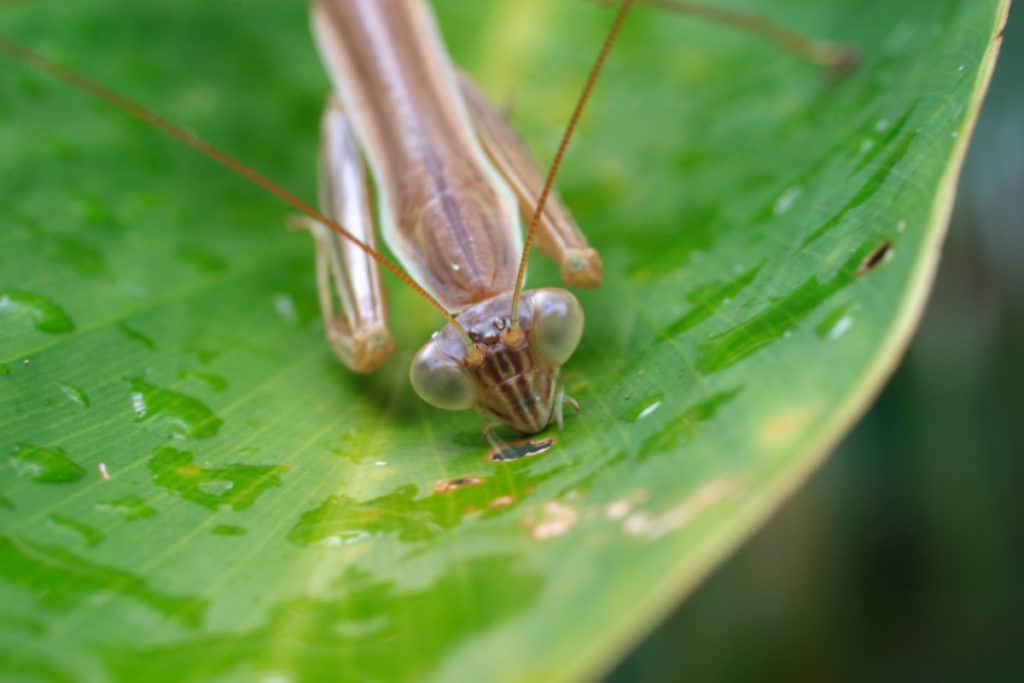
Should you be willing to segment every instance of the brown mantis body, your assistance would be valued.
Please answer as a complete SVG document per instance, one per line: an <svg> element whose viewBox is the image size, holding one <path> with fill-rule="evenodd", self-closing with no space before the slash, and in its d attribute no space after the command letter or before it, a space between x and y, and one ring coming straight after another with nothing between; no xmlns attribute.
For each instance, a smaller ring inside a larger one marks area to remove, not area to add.
<svg viewBox="0 0 1024 683"><path fill-rule="evenodd" d="M561 419L562 393L558 382L559 367L574 349L582 331L582 310L571 293L555 289L527 292L520 323L525 334L511 342L504 332L512 328L510 297L516 287L522 243L519 212L529 215L540 199L544 178L515 134L468 76L457 74L425 3L394 0L379 2L319 0L313 3L313 31L334 87L322 123L321 200L326 212L371 244L375 243L368 183L362 172L365 157L377 187L379 229L408 274L456 316L471 344L447 329L421 351L410 370L414 387L429 403L447 408L479 407L522 433L534 433ZM376 262L342 241L324 225L309 223L316 241L322 309L330 341L340 359L355 371L373 371L393 350ZM551 197L537 227L539 247L558 261L568 284L596 285L601 279L601 262L557 197ZM545 339L533 333L538 326L556 339Z"/></svg>
<svg viewBox="0 0 1024 683"><path fill-rule="evenodd" d="M563 281L572 286L595 287L602 279L601 262L552 188L552 182L601 67L634 0L622 2L570 120L550 171L542 174L517 136L468 76L455 71L425 0L312 0L312 29L334 88L322 117L320 210L315 209L250 168L139 105L31 51L0 38L0 51L45 71L144 120L268 190L298 209L314 237L320 302L329 343L343 364L361 373L375 370L394 350L379 267L388 268L439 310L449 323L415 357L409 374L416 392L430 404L447 409L476 408L521 433L533 434L562 419L563 402L570 402L560 383L560 369L573 353L583 332L583 311L575 297L564 289L523 290L527 257L533 243L559 264ZM694 13L756 33L801 56L839 70L850 66L852 53L804 37L753 16L679 0L647 0L643 4ZM404 267L404 271L380 254L376 247L377 228ZM376 188L378 215L373 217L367 165ZM520 213L529 219L525 241L519 224Z"/></svg>

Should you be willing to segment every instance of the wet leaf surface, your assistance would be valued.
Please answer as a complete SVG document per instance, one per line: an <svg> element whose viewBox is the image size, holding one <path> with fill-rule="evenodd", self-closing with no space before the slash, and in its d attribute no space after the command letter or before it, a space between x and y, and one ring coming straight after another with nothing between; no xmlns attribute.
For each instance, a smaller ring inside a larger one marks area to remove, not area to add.
<svg viewBox="0 0 1024 683"><path fill-rule="evenodd" d="M606 284L580 295L589 319L581 349L564 370L569 392L584 406L550 445L518 444L493 456L475 414L443 414L418 403L405 380L409 357L440 323L427 306L390 282L399 354L372 377L350 376L332 359L317 316L311 243L285 227L287 211L275 201L127 118L15 64L0 68L0 533L0 670L35 680L554 680L598 673L617 657L800 483L870 401L906 344L930 284L962 155L991 65L1005 3L997 0L836 0L827 4L776 0L757 6L794 27L861 46L865 66L841 84L755 40L650 11L635 12L611 61L559 183L567 201L605 259ZM150 104L309 198L314 195L318 113L328 89L308 35L304 3L250 2L242 14L219 4L190 0L173 4L100 2L53 11L29 4L4 8L0 30ZM443 1L437 10L455 56L511 114L541 158L549 158L610 12L591 3ZM555 284L556 268L537 259L531 282Z"/></svg>

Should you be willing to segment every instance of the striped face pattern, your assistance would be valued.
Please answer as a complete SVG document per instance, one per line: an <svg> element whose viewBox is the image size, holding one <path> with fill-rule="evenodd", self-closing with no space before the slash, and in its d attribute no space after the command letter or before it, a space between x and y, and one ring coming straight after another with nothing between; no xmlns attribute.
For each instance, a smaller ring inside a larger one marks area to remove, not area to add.
<svg viewBox="0 0 1024 683"><path fill-rule="evenodd" d="M427 402L442 409L456 410L474 407L520 433L534 434L543 430L554 421L559 422L564 394L560 382L560 368L575 350L582 332L583 314L578 302L568 291L552 288L524 291L520 313L520 335L507 335L511 325L511 294L503 294L465 309L456 316L469 338L470 347L450 325L437 333L417 354L410 369L410 378L418 394Z"/></svg>
<svg viewBox="0 0 1024 683"><path fill-rule="evenodd" d="M470 370L478 386L477 405L480 409L490 413L515 430L527 434L537 433L547 427L552 418L560 368L546 366L534 352L529 329L524 329L526 334L524 343L515 349L506 346L499 336L493 344L482 342L486 349L483 362L477 367Z"/></svg>

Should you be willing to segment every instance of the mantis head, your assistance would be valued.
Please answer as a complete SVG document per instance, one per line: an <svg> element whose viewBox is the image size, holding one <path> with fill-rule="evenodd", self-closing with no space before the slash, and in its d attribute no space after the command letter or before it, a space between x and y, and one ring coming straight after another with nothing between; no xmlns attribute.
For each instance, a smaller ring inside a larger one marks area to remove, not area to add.
<svg viewBox="0 0 1024 683"><path fill-rule="evenodd" d="M470 348L450 324L439 332L415 355L410 370L410 380L417 394L430 405L447 410L460 410L475 407L485 414L493 416L517 432L533 434L543 430L553 421L560 422L564 393L560 380L560 368L575 351L583 331L584 313L575 296L560 288L546 288L522 292L519 315L520 327L511 327L511 294L504 294L481 302L461 312L457 317L474 345Z"/></svg>

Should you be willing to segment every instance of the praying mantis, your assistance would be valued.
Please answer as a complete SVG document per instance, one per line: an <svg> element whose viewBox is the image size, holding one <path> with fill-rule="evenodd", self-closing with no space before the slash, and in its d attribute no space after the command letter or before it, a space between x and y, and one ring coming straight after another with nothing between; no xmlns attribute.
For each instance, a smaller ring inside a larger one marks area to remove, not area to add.
<svg viewBox="0 0 1024 683"><path fill-rule="evenodd" d="M542 173L522 141L470 77L453 65L426 0L311 0L311 30L332 85L321 120L319 210L246 165L139 104L24 47L0 37L0 53L45 72L144 121L278 196L301 213L294 223L308 229L314 240L319 301L328 343L340 361L356 373L375 371L394 351L380 269L390 270L435 308L448 323L414 356L409 373L413 390L430 405L447 410L478 409L485 417L488 436L498 424L528 436L563 422L564 405L580 408L565 392L559 373L581 342L585 312L574 295L562 288L524 289L527 262L533 245L558 263L564 285L578 287L597 287L603 276L599 252L590 245L552 185L569 142L608 55L630 11L637 5L693 14L754 33L794 53L840 72L856 63L852 51L797 34L760 17L687 0L628 0L610 3L618 7L547 173ZM376 248L378 230L399 264L388 259ZM376 192L376 217L371 202L371 183ZM527 220L524 238L519 218Z"/></svg>

